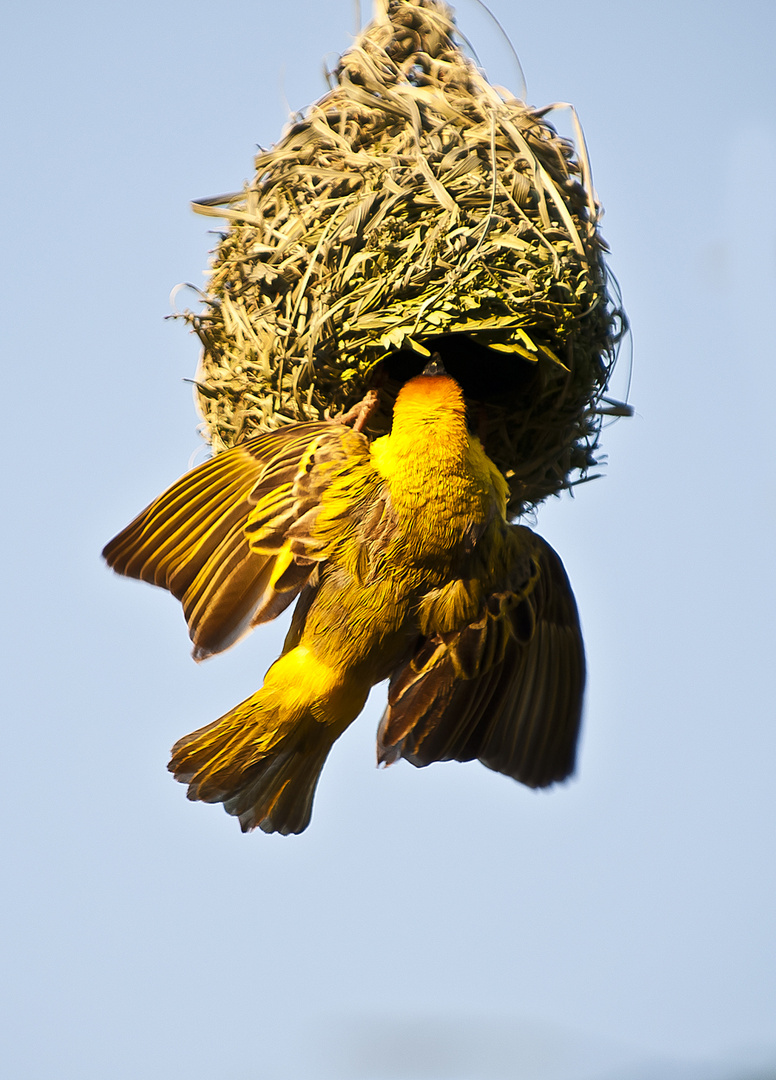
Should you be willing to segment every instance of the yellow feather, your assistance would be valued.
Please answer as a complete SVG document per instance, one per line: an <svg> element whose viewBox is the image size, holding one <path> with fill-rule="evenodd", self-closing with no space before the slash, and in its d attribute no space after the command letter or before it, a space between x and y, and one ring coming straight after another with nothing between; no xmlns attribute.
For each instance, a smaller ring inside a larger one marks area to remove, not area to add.
<svg viewBox="0 0 776 1080"><path fill-rule="evenodd" d="M574 599L557 555L532 532L506 522L507 484L467 426L465 402L459 386L447 375L425 373L407 382L396 399L391 433L370 444L362 434L334 423L290 426L230 450L177 482L106 548L106 557L115 570L165 586L183 601L197 658L227 646L253 625L273 617L299 593L300 598L283 651L256 693L211 725L177 742L169 768L189 789L189 798L222 802L246 829L299 833L309 822L314 790L331 745L362 710L371 686L390 677L389 704L378 734L378 755L386 763L403 756L418 766L448 758L473 758L537 787L567 776L573 765L584 681L584 657Z"/></svg>

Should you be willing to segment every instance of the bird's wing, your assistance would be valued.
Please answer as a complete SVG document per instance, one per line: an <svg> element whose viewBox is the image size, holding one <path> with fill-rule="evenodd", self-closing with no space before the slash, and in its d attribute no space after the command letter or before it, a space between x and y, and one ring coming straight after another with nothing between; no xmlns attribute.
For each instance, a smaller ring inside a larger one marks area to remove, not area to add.
<svg viewBox="0 0 776 1080"><path fill-rule="evenodd" d="M544 787L573 773L585 682L585 657L577 610L570 584L559 557L547 543L523 526L505 526L503 557L494 579L488 580L484 565L486 588L473 618L455 630L429 628L410 658L392 675L387 708L378 731L378 762L389 763L403 757L419 768L435 761L479 759L488 767L532 787Z"/></svg>
<svg viewBox="0 0 776 1080"><path fill-rule="evenodd" d="M116 572L166 588L182 602L197 660L229 647L256 624L274 618L294 599L308 579L320 553L310 550L292 551L286 539L286 529L313 511L324 487L327 470L349 453L369 457L367 438L339 424L305 422L257 436L222 453L191 471L169 488L107 545L102 554Z"/></svg>

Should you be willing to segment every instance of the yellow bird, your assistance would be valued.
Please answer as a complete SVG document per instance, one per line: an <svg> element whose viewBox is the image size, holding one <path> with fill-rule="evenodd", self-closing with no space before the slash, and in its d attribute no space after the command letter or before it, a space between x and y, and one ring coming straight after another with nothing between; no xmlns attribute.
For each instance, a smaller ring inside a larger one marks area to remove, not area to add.
<svg viewBox="0 0 776 1080"><path fill-rule="evenodd" d="M299 423L251 439L220 454L184 476L109 543L102 554L116 572L164 587L182 601L197 661L229 647L256 625L273 618L300 596L283 649L256 693L213 723L178 741L168 768L187 786L189 799L223 803L245 831L257 826L267 832L299 833L308 825L317 781L332 744L362 711L371 687L389 678L388 704L377 731L378 763L405 758L418 767L437 761L474 759L533 788L565 779L573 771L585 680L584 652L575 601L561 561L549 545L529 529L506 521L507 484L468 427L463 392L440 365L433 363L403 386L395 403L391 433L373 442L343 423Z"/></svg>

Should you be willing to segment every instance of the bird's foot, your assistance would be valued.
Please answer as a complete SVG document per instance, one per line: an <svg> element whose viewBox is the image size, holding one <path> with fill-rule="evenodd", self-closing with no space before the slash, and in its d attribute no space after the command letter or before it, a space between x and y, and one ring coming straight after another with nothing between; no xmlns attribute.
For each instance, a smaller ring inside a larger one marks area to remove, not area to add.
<svg viewBox="0 0 776 1080"><path fill-rule="evenodd" d="M351 424L356 432L361 432L370 418L376 411L379 405L379 391L375 389L370 389L359 402L346 412L336 418L336 422L344 424Z"/></svg>

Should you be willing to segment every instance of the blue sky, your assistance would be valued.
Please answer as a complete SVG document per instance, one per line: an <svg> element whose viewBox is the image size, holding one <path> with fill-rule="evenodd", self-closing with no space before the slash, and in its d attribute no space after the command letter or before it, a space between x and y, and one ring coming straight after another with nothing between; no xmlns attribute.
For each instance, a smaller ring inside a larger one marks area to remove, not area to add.
<svg viewBox="0 0 776 1080"><path fill-rule="evenodd" d="M201 282L213 238L188 201L237 188L250 176L254 146L276 140L288 115L322 94L322 60L346 48L356 20L348 1L79 3L19 5L5 15L3 353L7 527L3 530L5 713L2 1057L15 1080L202 1078L628 1080L765 1080L776 1075L775 807L773 403L776 397L772 316L776 278L774 8L764 3L491 3L522 59L531 104L573 101L585 128L612 257L633 327L635 417L606 431L607 476L541 508L536 527L562 554L580 603L591 674L578 777L553 793L532 793L474 764L375 770L373 744L382 690L337 745L323 774L311 828L299 838L242 834L219 808L190 804L165 770L170 745L252 692L282 643L283 627L266 628L225 656L195 667L178 604L160 591L113 578L98 560L102 544L188 466L199 445L190 388L199 348L181 324L164 320L177 282ZM495 81L515 85L516 74L492 27L467 0L459 18Z"/></svg>

